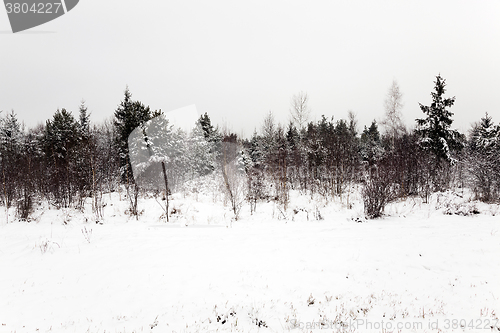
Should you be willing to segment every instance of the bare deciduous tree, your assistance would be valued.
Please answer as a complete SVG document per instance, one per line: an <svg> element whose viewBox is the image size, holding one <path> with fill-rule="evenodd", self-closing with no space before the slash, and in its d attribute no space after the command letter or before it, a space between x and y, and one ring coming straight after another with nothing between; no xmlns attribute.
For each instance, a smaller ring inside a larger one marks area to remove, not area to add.
<svg viewBox="0 0 500 333"><path fill-rule="evenodd" d="M220 157L220 163L224 186L225 188L226 200L229 200L234 215L234 219L238 220L240 211L246 195L245 190L247 181L244 174L244 165L242 159L242 151L236 134L228 132L227 128L223 128L222 133L223 137L222 142L222 153Z"/></svg>
<svg viewBox="0 0 500 333"><path fill-rule="evenodd" d="M264 119L262 127L262 135L264 139L269 141L273 139L276 128L276 126L274 118L272 111L270 111Z"/></svg>
<svg viewBox="0 0 500 333"><path fill-rule="evenodd" d="M381 123L384 127L386 134L392 138L392 142L394 142L394 139L398 137L405 132L405 126L402 120L402 115L401 111L404 105L402 99L403 94L401 93L399 85L395 79L388 91L385 101L384 100L385 117Z"/></svg>
<svg viewBox="0 0 500 333"><path fill-rule="evenodd" d="M272 159L272 154L274 150L275 146L275 138L276 126L274 116L272 112L273 111L269 111L263 122L262 129L262 143L263 157L262 155L264 161L268 162L269 159Z"/></svg>
<svg viewBox="0 0 500 333"><path fill-rule="evenodd" d="M308 94L302 91L297 94L294 94L291 100L291 107L290 112L292 119L296 126L299 130L304 128L304 125L308 122L311 111L308 105L309 99Z"/></svg>

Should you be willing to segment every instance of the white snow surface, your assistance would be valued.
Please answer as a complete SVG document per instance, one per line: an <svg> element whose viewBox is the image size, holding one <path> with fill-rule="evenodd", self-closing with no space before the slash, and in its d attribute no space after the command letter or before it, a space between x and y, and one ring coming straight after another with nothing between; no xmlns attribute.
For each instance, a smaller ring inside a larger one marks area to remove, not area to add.
<svg viewBox="0 0 500 333"><path fill-rule="evenodd" d="M282 213L273 202L257 204L257 213L251 216L246 203L239 220L233 221L230 209L214 194L183 195L175 194L171 203L177 210L168 224L162 217L162 209L153 198L139 200L139 209L143 211L138 220L125 213L128 203L121 193L106 194L104 216L97 224L89 203L83 212L72 209L56 210L42 207L36 211L32 222L16 221L12 209L7 224L5 210L0 216L0 332L344 332L498 332L500 307L500 210L498 206L471 202L448 193L434 195L428 205L415 197L389 205L384 218L367 221L361 218L362 207L358 204L347 210L345 202L328 202L293 192L290 206ZM469 211L471 205L481 213L468 216L443 214L451 212Z"/></svg>

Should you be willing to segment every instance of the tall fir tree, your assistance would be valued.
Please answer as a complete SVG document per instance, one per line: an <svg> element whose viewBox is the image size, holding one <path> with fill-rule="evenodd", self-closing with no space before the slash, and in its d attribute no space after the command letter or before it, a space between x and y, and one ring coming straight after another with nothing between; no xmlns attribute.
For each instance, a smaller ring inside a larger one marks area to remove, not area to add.
<svg viewBox="0 0 500 333"><path fill-rule="evenodd" d="M423 149L431 152L435 156L438 164L442 159L448 162L452 161L451 151L463 149L462 136L458 131L451 129L453 113L448 109L455 104L455 97L448 98L444 98L446 82L439 74L436 78L434 90L431 94L432 98L432 102L429 107L419 103L421 111L426 115L426 118L416 119L417 125L416 132L420 137L420 145Z"/></svg>
<svg viewBox="0 0 500 333"><path fill-rule="evenodd" d="M116 143L118 147L122 182L129 184L130 183L134 183L128 148L128 138L133 130L152 118L153 115L149 107L138 101L133 101L128 86L124 93L124 98L120 103L114 114L114 124L116 132Z"/></svg>
<svg viewBox="0 0 500 333"><path fill-rule="evenodd" d="M214 127L211 122L211 120L208 114L206 112L205 114L200 116L198 120L198 124L200 125L206 140L209 141L213 141L216 135L217 130Z"/></svg>
<svg viewBox="0 0 500 333"><path fill-rule="evenodd" d="M500 126L494 124L491 117L486 113L479 123L472 128L470 138L468 142L466 153L466 168L470 176L471 184L477 198L486 201L492 201L498 198L500 194Z"/></svg>
<svg viewBox="0 0 500 333"><path fill-rule="evenodd" d="M82 100L82 101L79 108L79 122L78 124L80 136L82 140L88 140L90 133L90 114L88 113L88 109L86 105L84 100Z"/></svg>
<svg viewBox="0 0 500 333"><path fill-rule="evenodd" d="M77 177L76 170L75 156L77 155L75 149L78 143L78 126L76 121L71 113L64 108L55 112L52 120L48 120L46 123L43 142L45 155L47 159L47 169L49 181L49 190L56 205L60 207L68 207L72 202L76 193L75 181Z"/></svg>
<svg viewBox="0 0 500 333"><path fill-rule="evenodd" d="M362 159L370 166L374 165L382 156L384 152L382 145L380 134L377 124L375 120L373 120L369 128L365 127L363 132L361 135L361 150L360 148Z"/></svg>
<svg viewBox="0 0 500 333"><path fill-rule="evenodd" d="M20 171L21 164L19 164L22 153L23 133L14 110L1 120L0 127L0 154L2 186L2 195L7 206L10 206L16 195L16 189L19 185L19 182L23 176Z"/></svg>
<svg viewBox="0 0 500 333"><path fill-rule="evenodd" d="M487 112L483 118L482 117L480 123L473 132L472 142L478 150L480 150L487 155L494 153L496 146L499 142L498 141L500 133L500 129L498 125L496 127L493 121L491 115L490 117Z"/></svg>
<svg viewBox="0 0 500 333"><path fill-rule="evenodd" d="M93 175L94 161L95 146L93 140L91 139L90 124L90 116L85 101L82 100L79 109L79 118L77 123L78 135L78 153L75 157L77 180L77 184L80 195L79 205L83 205L83 199L91 194L91 192L95 190L95 175Z"/></svg>
<svg viewBox="0 0 500 333"><path fill-rule="evenodd" d="M210 153L214 155L213 158L216 160L218 160L221 154L222 144L222 135L220 132L218 127L214 127L208 114L206 113L200 117L197 122L201 127L204 136L209 145Z"/></svg>

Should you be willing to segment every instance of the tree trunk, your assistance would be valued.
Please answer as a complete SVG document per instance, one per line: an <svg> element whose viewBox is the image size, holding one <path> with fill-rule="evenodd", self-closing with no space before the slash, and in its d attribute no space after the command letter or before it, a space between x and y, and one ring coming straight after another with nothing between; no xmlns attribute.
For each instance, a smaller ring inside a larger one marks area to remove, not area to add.
<svg viewBox="0 0 500 333"><path fill-rule="evenodd" d="M169 222L169 218L168 214L169 208L169 193L168 184L168 180L166 172L165 164L162 160L161 165L162 163L162 167L164 179L166 191L166 196L165 194L166 200L166 212L167 222Z"/></svg>

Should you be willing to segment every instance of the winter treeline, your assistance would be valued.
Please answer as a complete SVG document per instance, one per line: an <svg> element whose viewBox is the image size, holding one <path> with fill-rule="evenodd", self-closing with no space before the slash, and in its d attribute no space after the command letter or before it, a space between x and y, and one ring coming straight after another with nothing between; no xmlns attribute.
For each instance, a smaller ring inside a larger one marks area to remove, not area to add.
<svg viewBox="0 0 500 333"><path fill-rule="evenodd" d="M81 104L79 118L75 119L71 113L64 109L56 111L52 118L42 125L27 130L21 126L14 112L3 117L0 126L0 151L2 178L2 203L8 207L15 206L20 219L28 219L35 202L45 200L57 208L73 206L82 207L86 198L92 197L94 205L99 203L103 193L114 189L119 180L117 153L114 127L108 123L91 126L85 105Z"/></svg>
<svg viewBox="0 0 500 333"><path fill-rule="evenodd" d="M21 125L14 112L4 114L0 124L0 155L2 186L1 193L2 205L16 208L19 219L28 219L36 203L45 201L57 208L71 207L82 208L85 201L91 201L97 219L101 218L104 205L103 193L119 191L130 201L130 214L139 215L138 198L145 193L164 199L167 219L169 214L168 198L172 191L180 190L186 182L211 174L220 181L215 189L222 192L236 219L243 204L248 204L252 213L261 201L275 201L281 212L288 210L291 189L307 195L319 195L328 200L338 199L349 207L352 201L351 194L353 189L361 188L366 215L371 218L380 216L386 204L393 200L410 196L429 197L433 192L459 188L470 188L478 199L490 202L500 200L500 126L487 114L473 126L467 136L452 129L452 107L456 98L445 98L445 79L437 75L430 105L419 104L424 117L416 120L415 129L407 129L402 122L402 95L396 82L390 87L385 104L385 112L380 130L376 120L359 132L356 116L350 112L347 120L322 117L319 121L309 121L308 95L302 92L291 98L291 121L284 125L276 122L271 111L263 120L262 127L249 138L241 138L227 130L214 126L207 114L201 115L190 134L172 126L160 111L153 111L139 101L133 101L128 88L115 112L113 120L91 125L87 108L83 101L76 116L64 109L59 110L43 125L28 129ZM130 139L130 135L136 128L143 134Z"/></svg>

